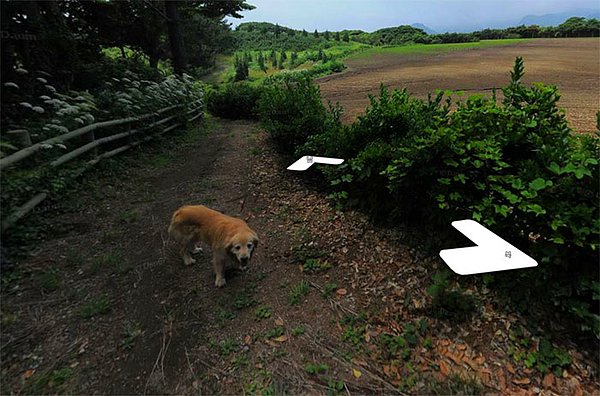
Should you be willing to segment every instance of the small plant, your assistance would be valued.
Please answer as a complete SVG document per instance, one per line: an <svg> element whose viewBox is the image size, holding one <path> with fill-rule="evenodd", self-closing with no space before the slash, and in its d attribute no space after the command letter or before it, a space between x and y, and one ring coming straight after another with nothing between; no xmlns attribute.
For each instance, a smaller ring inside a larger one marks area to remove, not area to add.
<svg viewBox="0 0 600 396"><path fill-rule="evenodd" d="M130 322L126 324L126 325L123 331L123 339L121 343L125 349L131 349L134 344L136 339L143 334L143 331L140 324L136 322Z"/></svg>
<svg viewBox="0 0 600 396"><path fill-rule="evenodd" d="M328 379L327 384L328 388L328 395L336 395L341 394L344 390L345 388L345 384L343 380Z"/></svg>
<svg viewBox="0 0 600 396"><path fill-rule="evenodd" d="M233 339L229 339L222 341L219 345L219 350L221 355L224 356L228 356L238 348L238 343Z"/></svg>
<svg viewBox="0 0 600 396"><path fill-rule="evenodd" d="M329 366L325 364L316 364L310 363L305 366L305 371L309 374L315 375L319 374L323 374L327 372L329 370Z"/></svg>
<svg viewBox="0 0 600 396"><path fill-rule="evenodd" d="M304 297L308 294L310 290L310 286L307 281L303 280L298 284L292 287L288 297L289 302L293 306L298 305Z"/></svg>
<svg viewBox="0 0 600 396"><path fill-rule="evenodd" d="M337 283L336 283L332 281L325 284L323 288L322 295L324 298L328 298L332 296L335 291L336 291L338 287Z"/></svg>
<svg viewBox="0 0 600 396"><path fill-rule="evenodd" d="M118 254L114 253L106 253L106 254L96 257L92 261L90 265L90 272L94 274L101 270L103 268L119 268L120 264L121 258Z"/></svg>
<svg viewBox="0 0 600 396"><path fill-rule="evenodd" d="M433 277L433 283L427 288L427 292L433 297L431 306L431 310L433 315L440 318L460 321L465 320L472 316L477 307L476 299L471 295L463 293L459 290L451 290L450 275L449 271L437 272Z"/></svg>
<svg viewBox="0 0 600 396"><path fill-rule="evenodd" d="M235 358L232 363L233 365L236 369L245 368L249 366L249 359L247 353L243 353Z"/></svg>
<svg viewBox="0 0 600 396"><path fill-rule="evenodd" d="M305 328L301 325L299 326L297 326L292 329L291 332L293 336L299 336L305 333Z"/></svg>
<svg viewBox="0 0 600 396"><path fill-rule="evenodd" d="M121 222L129 224L130 223L138 222L141 216L140 213L134 210L126 210L120 214L119 218Z"/></svg>
<svg viewBox="0 0 600 396"><path fill-rule="evenodd" d="M531 338L525 335L525 330L521 327L516 327L508 334L512 344L509 348L508 352L517 363L521 363L527 368L537 368L542 374L548 370L552 371L555 375L560 376L564 367L568 367L571 363L571 359L569 355L554 347L548 339L544 337L535 347Z"/></svg>
<svg viewBox="0 0 600 396"><path fill-rule="evenodd" d="M358 315L349 315L342 319L341 324L347 326L342 336L342 341L350 341L355 347L361 344L365 341L366 321L366 316L363 312Z"/></svg>
<svg viewBox="0 0 600 396"><path fill-rule="evenodd" d="M77 312L78 316L83 319L89 319L95 316L108 313L111 307L111 302L110 298L106 294L96 298L93 298L80 308Z"/></svg>
<svg viewBox="0 0 600 396"><path fill-rule="evenodd" d="M234 312L228 310L222 309L220 309L218 314L218 318L222 321L227 320L231 320L235 319L236 315Z"/></svg>
<svg viewBox="0 0 600 396"><path fill-rule="evenodd" d="M255 290L255 286L251 285L244 288L239 293L235 298L233 304L236 309L241 309L250 307L258 303L253 297Z"/></svg>
<svg viewBox="0 0 600 396"><path fill-rule="evenodd" d="M313 273L318 272L325 271L331 268L331 264L326 261L322 261L318 259L311 258L306 260L304 264L302 266L302 271L305 272L311 272Z"/></svg>
<svg viewBox="0 0 600 396"><path fill-rule="evenodd" d="M268 339L282 336L284 333L284 329L282 326L278 326L274 328L265 333L265 337Z"/></svg>
<svg viewBox="0 0 600 396"><path fill-rule="evenodd" d="M33 381L25 386L25 393L32 394L39 394L56 393L57 390L63 389L65 384L73 375L73 368L65 367L60 369L38 375L37 374Z"/></svg>
<svg viewBox="0 0 600 396"><path fill-rule="evenodd" d="M39 280L41 288L46 292L51 292L56 290L60 287L61 283L60 272L56 269L50 269L39 275Z"/></svg>
<svg viewBox="0 0 600 396"><path fill-rule="evenodd" d="M272 311L271 307L267 306L261 306L256 309L255 314L257 320L267 319L271 317Z"/></svg>

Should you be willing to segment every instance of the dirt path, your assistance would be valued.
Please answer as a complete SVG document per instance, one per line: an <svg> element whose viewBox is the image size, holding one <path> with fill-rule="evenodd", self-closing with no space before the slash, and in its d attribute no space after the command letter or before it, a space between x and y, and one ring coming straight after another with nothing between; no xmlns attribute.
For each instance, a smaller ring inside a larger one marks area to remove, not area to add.
<svg viewBox="0 0 600 396"><path fill-rule="evenodd" d="M522 56L525 62L525 83L540 82L558 87L561 94L560 106L566 109L567 116L575 130L583 132L596 131L596 112L600 110L600 77L600 41L595 38L576 39L538 39L512 45L467 50L435 55L380 54L369 57L358 57L345 61L348 67L347 72L319 79L323 96L333 102L339 101L347 110L346 120L351 120L364 111L369 102L367 94L378 94L380 84L396 88L406 88L417 97L426 98L427 94L438 89L464 91L467 96L478 93L490 94L492 88L498 88L507 85L516 56Z"/></svg>
<svg viewBox="0 0 600 396"><path fill-rule="evenodd" d="M427 308L431 299L425 291L433 272L440 264L436 257L413 259L416 252L405 245L403 232L378 229L359 213L335 211L320 192L314 190L297 175L289 173L256 123L220 121L208 136L193 136L167 157L155 157L126 172L120 182L101 183L80 197L76 208L61 215L53 238L44 243L21 268L21 276L3 284L2 319L2 393L169 394L365 394L478 392L529 393L536 391L567 393L598 388L598 377L593 355L566 342L561 345L576 363L559 376L543 375L514 362L509 355L509 328L520 326L524 319L494 307L487 290L469 290L482 302L470 321L456 322L431 317ZM208 251L191 267L182 266L165 234L170 215L179 205L199 202L246 219L262 238L250 272L242 274L230 273L224 289L214 289Z"/></svg>

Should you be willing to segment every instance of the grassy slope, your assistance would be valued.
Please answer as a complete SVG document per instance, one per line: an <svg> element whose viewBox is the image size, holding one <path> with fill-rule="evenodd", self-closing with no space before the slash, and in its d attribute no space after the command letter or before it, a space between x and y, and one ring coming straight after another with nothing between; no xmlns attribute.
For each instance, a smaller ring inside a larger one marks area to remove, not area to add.
<svg viewBox="0 0 600 396"><path fill-rule="evenodd" d="M484 40L479 42L448 44L419 44L395 46L372 46L356 42L340 42L336 45L323 50L330 59L351 59L364 58L376 55L394 54L421 55L443 53L474 48L485 48L495 46L514 44L526 41L529 39L504 39L502 40ZM234 75L233 55L226 56L221 55L217 64L229 63L227 67L220 67L204 79L210 83L220 83L231 81ZM249 73L249 83L261 83L267 77L279 72L280 70L271 66L271 62L266 58L265 63L268 67L266 73L259 69L256 59L260 51L248 51L252 56L253 60L250 64ZM286 51L287 59L286 68L281 71L300 70L310 68L316 63L307 59L310 54L316 53L318 49L311 49L297 52L299 65L290 70L289 61L292 51ZM267 58L271 51L262 51ZM282 53L277 51L277 58Z"/></svg>
<svg viewBox="0 0 600 396"><path fill-rule="evenodd" d="M494 46L514 44L524 42L530 39L504 39L500 40L483 40L478 42L464 43L440 44L419 44L396 46L373 47L349 56L349 58L362 58L374 55L394 54L421 55L439 53L443 53L474 48L485 48Z"/></svg>

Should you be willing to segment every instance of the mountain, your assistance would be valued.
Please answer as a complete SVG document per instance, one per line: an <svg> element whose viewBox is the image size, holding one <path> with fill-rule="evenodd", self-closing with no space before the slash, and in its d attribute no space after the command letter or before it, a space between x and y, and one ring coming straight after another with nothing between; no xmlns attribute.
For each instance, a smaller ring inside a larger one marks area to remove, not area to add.
<svg viewBox="0 0 600 396"><path fill-rule="evenodd" d="M421 23L415 23L411 24L412 27L420 29L424 31L428 34L437 34L437 32L436 31Z"/></svg>
<svg viewBox="0 0 600 396"><path fill-rule="evenodd" d="M594 10L574 10L576 11L571 11L553 14L537 15L528 15L521 19L518 25L523 25L530 26L528 25L551 26L557 26L559 25L569 18L574 16L590 18L595 18L600 19L600 11Z"/></svg>

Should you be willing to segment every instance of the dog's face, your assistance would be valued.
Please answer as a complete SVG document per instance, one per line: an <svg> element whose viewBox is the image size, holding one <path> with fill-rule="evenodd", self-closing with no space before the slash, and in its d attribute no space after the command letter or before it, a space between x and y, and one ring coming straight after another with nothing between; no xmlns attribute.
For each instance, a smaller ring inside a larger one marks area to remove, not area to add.
<svg viewBox="0 0 600 396"><path fill-rule="evenodd" d="M228 252L236 259L240 266L240 270L246 270L253 253L256 248L258 243L258 239L255 233L238 233L233 237L228 246Z"/></svg>

